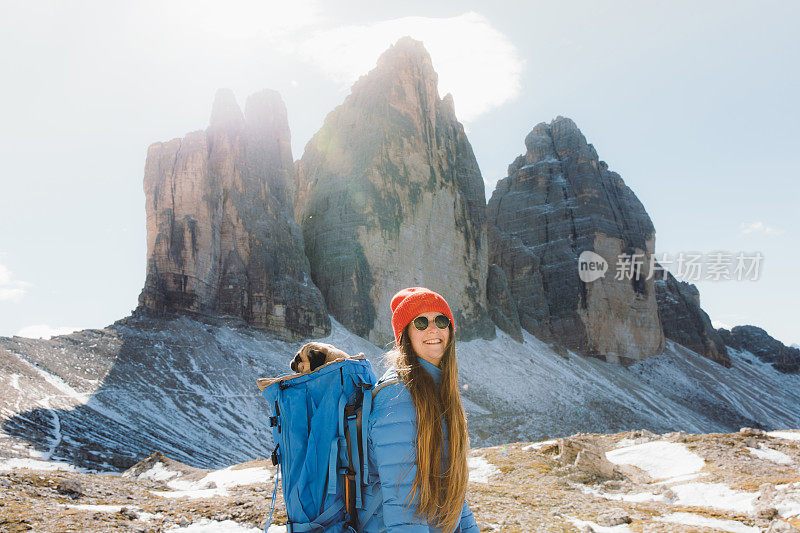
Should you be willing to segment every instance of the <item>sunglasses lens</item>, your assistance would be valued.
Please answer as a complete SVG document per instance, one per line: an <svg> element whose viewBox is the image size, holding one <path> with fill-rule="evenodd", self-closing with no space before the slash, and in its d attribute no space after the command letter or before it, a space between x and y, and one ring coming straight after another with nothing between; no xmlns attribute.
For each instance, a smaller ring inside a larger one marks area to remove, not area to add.
<svg viewBox="0 0 800 533"><path fill-rule="evenodd" d="M444 315L439 315L434 318L434 322L435 326L439 329L447 329L450 325L450 321L448 317ZM423 316L418 316L420 317L415 318L413 322L415 328L420 331L425 331L429 325L429 321L427 317Z"/></svg>

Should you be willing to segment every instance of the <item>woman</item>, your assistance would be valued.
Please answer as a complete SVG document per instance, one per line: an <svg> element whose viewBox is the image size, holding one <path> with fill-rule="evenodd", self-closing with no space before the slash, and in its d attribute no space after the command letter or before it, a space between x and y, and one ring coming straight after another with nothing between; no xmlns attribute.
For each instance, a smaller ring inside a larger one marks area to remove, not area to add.
<svg viewBox="0 0 800 533"><path fill-rule="evenodd" d="M388 355L391 367L380 381L399 380L382 388L375 397L368 425L369 476L359 523L363 532L443 532L478 533L479 529L464 498L468 479L466 458L469 447L465 416L459 394L453 318L449 306L442 296L425 288L416 287L400 290L391 301L392 321L396 345Z"/></svg>

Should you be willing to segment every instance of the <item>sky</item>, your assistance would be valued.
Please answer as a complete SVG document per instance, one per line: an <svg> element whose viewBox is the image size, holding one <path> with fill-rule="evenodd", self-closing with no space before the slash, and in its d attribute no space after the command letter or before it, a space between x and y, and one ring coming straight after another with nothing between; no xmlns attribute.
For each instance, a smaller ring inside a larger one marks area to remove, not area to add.
<svg viewBox="0 0 800 533"><path fill-rule="evenodd" d="M46 336L86 328L101 328L131 313L144 283L146 254L143 175L147 146L206 128L214 95L218 88L231 88L242 106L247 95L268 87L280 92L287 106L295 160L331 110L344 100L353 81L373 68L378 56L402 35L423 41L439 74L439 94L453 93L457 116L463 122L484 177L487 201L512 160L524 151L524 136L537 124L562 116L572 118L612 171L618 172L644 205L656 227L656 255L762 255L756 280L697 280L702 306L717 326L758 325L786 344L800 343L793 305L798 302L800 167L800 103L800 37L800 2L579 1L569 2L407 2L403 3L233 0L225 1L56 2L0 0L0 67L3 71L0 190L0 335Z"/></svg>

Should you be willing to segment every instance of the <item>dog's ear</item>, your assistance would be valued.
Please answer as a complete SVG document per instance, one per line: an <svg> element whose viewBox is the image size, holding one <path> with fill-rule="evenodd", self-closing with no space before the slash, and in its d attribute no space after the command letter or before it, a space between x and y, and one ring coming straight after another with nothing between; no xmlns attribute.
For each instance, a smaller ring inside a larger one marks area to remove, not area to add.
<svg viewBox="0 0 800 533"><path fill-rule="evenodd" d="M326 360L326 353L322 351L318 350L311 350L309 353L309 362L310 370L313 370L325 364Z"/></svg>
<svg viewBox="0 0 800 533"><path fill-rule="evenodd" d="M301 367L304 361L303 358L302 350L297 352L291 362L290 367L295 373L302 373L303 371Z"/></svg>

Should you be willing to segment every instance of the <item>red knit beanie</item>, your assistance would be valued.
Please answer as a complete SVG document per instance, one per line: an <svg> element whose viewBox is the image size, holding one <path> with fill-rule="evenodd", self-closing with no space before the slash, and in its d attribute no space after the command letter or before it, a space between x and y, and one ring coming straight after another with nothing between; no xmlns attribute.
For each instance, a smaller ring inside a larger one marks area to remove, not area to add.
<svg viewBox="0 0 800 533"><path fill-rule="evenodd" d="M404 329L414 318L423 313L437 311L447 316L451 324L451 336L454 332L454 320L450 309L445 299L440 294L423 287L414 287L404 289L396 293L391 300L392 322L396 343L400 347L400 338Z"/></svg>

